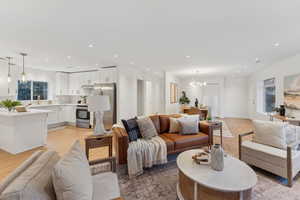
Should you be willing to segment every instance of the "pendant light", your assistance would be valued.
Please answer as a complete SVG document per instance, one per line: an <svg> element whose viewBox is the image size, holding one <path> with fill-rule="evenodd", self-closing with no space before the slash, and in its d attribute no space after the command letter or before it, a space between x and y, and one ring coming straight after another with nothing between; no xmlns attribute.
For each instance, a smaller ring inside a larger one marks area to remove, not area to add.
<svg viewBox="0 0 300 200"><path fill-rule="evenodd" d="M6 57L8 61L8 71L7 80L9 84L11 81L11 65L12 65L11 61L12 57Z"/></svg>
<svg viewBox="0 0 300 200"><path fill-rule="evenodd" d="M25 57L26 56L28 55L25 53L20 53L20 54L23 58L23 63L21 77L21 81L24 82L26 81L25 66L25 61L24 63Z"/></svg>

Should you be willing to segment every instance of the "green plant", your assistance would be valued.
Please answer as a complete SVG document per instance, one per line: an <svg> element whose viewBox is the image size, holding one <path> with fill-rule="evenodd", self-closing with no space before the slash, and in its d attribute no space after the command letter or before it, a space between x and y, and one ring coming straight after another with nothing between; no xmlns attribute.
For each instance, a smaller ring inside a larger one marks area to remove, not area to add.
<svg viewBox="0 0 300 200"><path fill-rule="evenodd" d="M8 109L10 111L17 106L23 105L20 103L22 102L17 101L13 101L8 99L6 100L4 100L0 102L0 106L1 106Z"/></svg>
<svg viewBox="0 0 300 200"><path fill-rule="evenodd" d="M207 121L211 121L213 119L211 117L207 117Z"/></svg>
<svg viewBox="0 0 300 200"><path fill-rule="evenodd" d="M184 91L182 91L182 95L179 100L179 103L182 104L189 104L190 103L190 99L186 96L186 92Z"/></svg>

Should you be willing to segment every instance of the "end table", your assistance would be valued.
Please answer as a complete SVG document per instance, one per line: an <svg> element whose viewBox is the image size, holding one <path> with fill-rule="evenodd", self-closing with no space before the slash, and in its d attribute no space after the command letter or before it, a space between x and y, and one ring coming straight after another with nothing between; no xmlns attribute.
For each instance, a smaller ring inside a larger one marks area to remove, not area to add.
<svg viewBox="0 0 300 200"><path fill-rule="evenodd" d="M89 160L89 150L95 148L103 147L107 146L109 147L108 152L109 150L109 157L112 157L112 139L113 135L111 134L108 134L104 135L92 135L85 138L85 146L87 159Z"/></svg>
<svg viewBox="0 0 300 200"><path fill-rule="evenodd" d="M210 126L212 131L214 130L218 130L219 128L220 132L220 135L221 147L223 147L223 136L222 123L221 121L217 121L213 122L205 121L202 122L201 120L201 123L205 122L203 123L205 123L209 126ZM213 136L213 133L212 134Z"/></svg>

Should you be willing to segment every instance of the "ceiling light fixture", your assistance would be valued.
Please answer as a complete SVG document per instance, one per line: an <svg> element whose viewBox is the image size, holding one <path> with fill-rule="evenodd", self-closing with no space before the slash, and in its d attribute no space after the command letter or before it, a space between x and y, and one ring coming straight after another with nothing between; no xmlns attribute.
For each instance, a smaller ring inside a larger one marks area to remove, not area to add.
<svg viewBox="0 0 300 200"><path fill-rule="evenodd" d="M188 59L192 57L188 55L184 57Z"/></svg>
<svg viewBox="0 0 300 200"><path fill-rule="evenodd" d="M256 58L255 61L255 63L260 63L262 61L258 58Z"/></svg>
<svg viewBox="0 0 300 200"><path fill-rule="evenodd" d="M197 81L193 79L190 83L190 86L195 87L199 86L200 87L206 86L207 84L207 82L203 81L205 82ZM198 69L196 72L197 76L199 73Z"/></svg>
<svg viewBox="0 0 300 200"><path fill-rule="evenodd" d="M27 56L27 54L25 53L20 53L21 57L22 55L23 61L22 70L21 77L21 81L24 82L26 81L25 66L25 56Z"/></svg>
<svg viewBox="0 0 300 200"><path fill-rule="evenodd" d="M281 45L278 43L274 43L274 47L277 47Z"/></svg>
<svg viewBox="0 0 300 200"><path fill-rule="evenodd" d="M93 48L95 46L93 44L89 44L88 46L89 48Z"/></svg>
<svg viewBox="0 0 300 200"><path fill-rule="evenodd" d="M11 68L12 62L11 64L12 57L6 57L8 61L8 71L7 80L9 84L11 81Z"/></svg>

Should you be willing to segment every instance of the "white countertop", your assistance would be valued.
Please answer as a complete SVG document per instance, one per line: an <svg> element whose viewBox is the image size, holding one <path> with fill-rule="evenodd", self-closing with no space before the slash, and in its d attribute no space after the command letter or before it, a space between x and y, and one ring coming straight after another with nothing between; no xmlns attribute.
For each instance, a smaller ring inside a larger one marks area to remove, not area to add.
<svg viewBox="0 0 300 200"><path fill-rule="evenodd" d="M52 111L42 110L32 109L28 109L27 112L12 112L4 111L0 111L0 116L9 117L15 117L22 116L31 115L46 114Z"/></svg>
<svg viewBox="0 0 300 200"><path fill-rule="evenodd" d="M32 108L45 107L60 106L72 106L83 105L87 105L85 104L36 104L28 106L28 108Z"/></svg>

